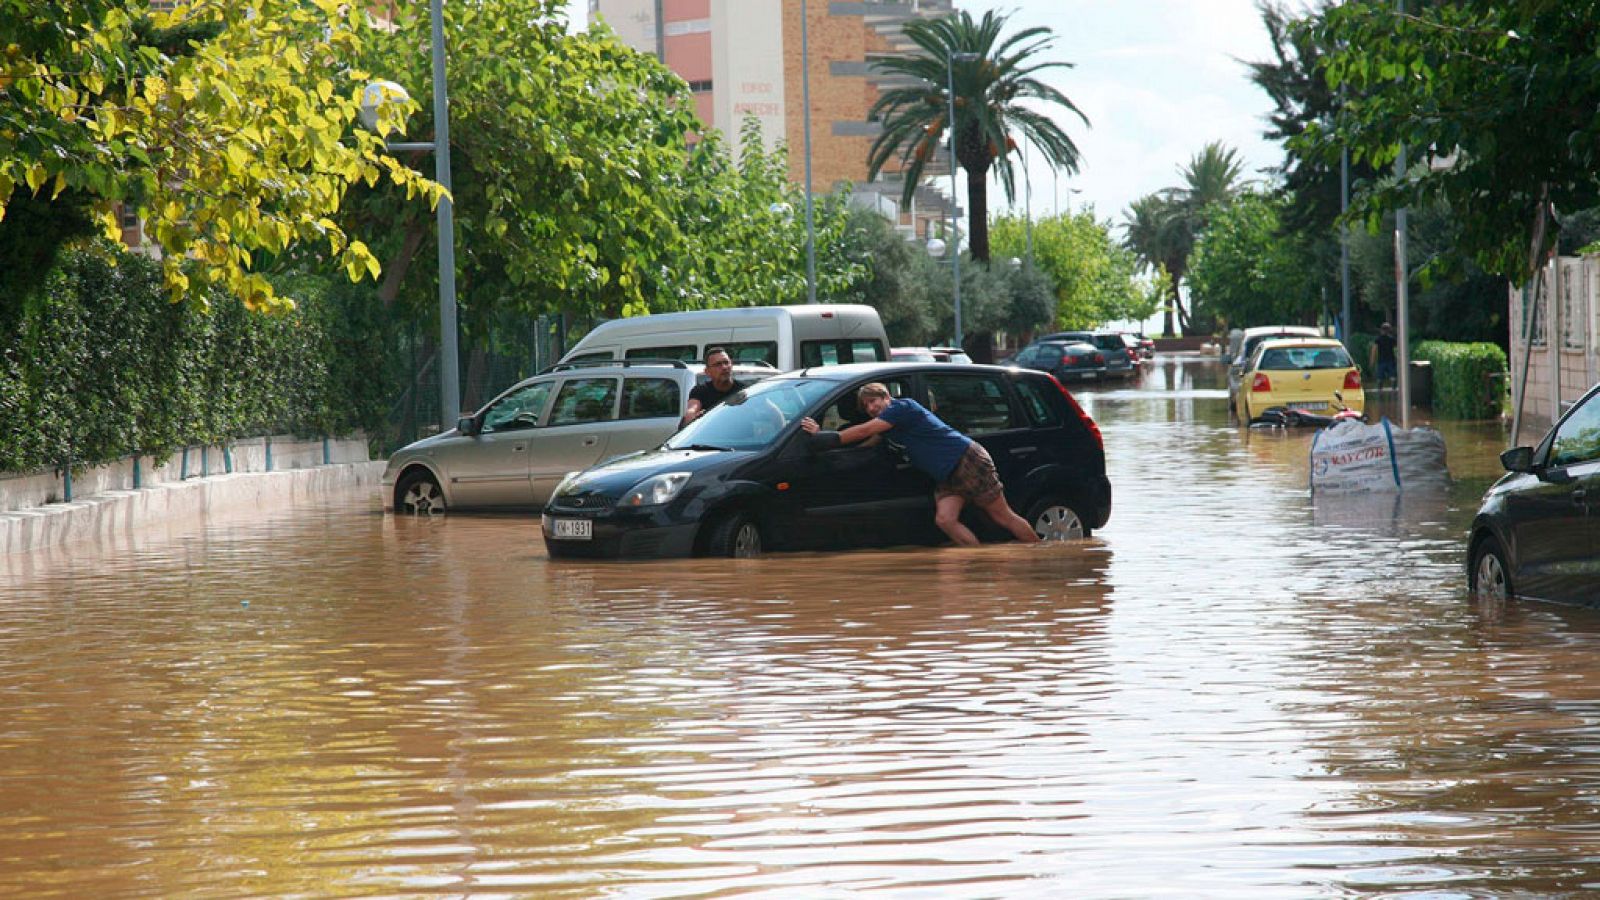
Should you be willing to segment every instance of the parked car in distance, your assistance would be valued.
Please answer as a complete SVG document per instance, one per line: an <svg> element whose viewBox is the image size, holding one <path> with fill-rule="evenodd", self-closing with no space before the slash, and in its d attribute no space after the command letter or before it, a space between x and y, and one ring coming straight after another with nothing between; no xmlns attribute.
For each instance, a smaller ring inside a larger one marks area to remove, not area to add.
<svg viewBox="0 0 1600 900"><path fill-rule="evenodd" d="M1308 337L1313 338L1322 336L1316 328L1305 326L1265 326L1246 329L1241 333L1239 350L1231 358L1227 375L1229 395L1229 411L1235 415L1241 415L1238 398L1244 367L1262 341L1274 338L1299 337Z"/></svg>
<svg viewBox="0 0 1600 900"><path fill-rule="evenodd" d="M1089 343L1097 347L1106 357L1106 370L1103 377L1110 378L1125 378L1131 376L1135 369L1135 356L1129 349L1121 334L1113 332L1097 332L1076 331L1054 333L1038 336L1035 341L1076 341Z"/></svg>
<svg viewBox="0 0 1600 900"><path fill-rule="evenodd" d="M1090 343L1078 341L1040 341L1029 345L1012 358L1011 364L1025 368L1046 372L1062 381L1100 380L1106 375L1106 357L1097 347Z"/></svg>
<svg viewBox="0 0 1600 900"><path fill-rule="evenodd" d="M1123 332L1118 334L1123 341L1128 351L1130 358L1133 362L1138 363L1146 361L1150 358L1145 355L1141 344L1137 336L1131 333Z"/></svg>
<svg viewBox="0 0 1600 900"><path fill-rule="evenodd" d="M973 362L972 358L962 349L958 347L936 346L927 349L934 353L937 361L969 364Z"/></svg>
<svg viewBox="0 0 1600 900"><path fill-rule="evenodd" d="M1594 508L1600 489L1600 385L1595 386L1563 416L1535 447L1516 446L1500 455L1507 474L1487 490L1471 526L1466 554L1468 587L1479 600L1503 601L1514 597L1593 605L1600 601L1600 557L1595 554L1600 527Z"/></svg>
<svg viewBox="0 0 1600 900"><path fill-rule="evenodd" d="M570 476L557 488L542 517L542 532L551 557L748 556L779 549L812 549L944 542L944 536L934 523L933 482L907 462L891 441L821 451L798 423L806 415L833 431L868 419L856 402L856 391L867 382L884 382L893 396L913 398L988 449L1005 484L1007 501L1044 536L1058 540L1086 536L1110 517L1111 491L1099 429L1059 382L1045 373L978 365L893 363L817 368L766 379L687 426L656 449L617 459ZM999 538L1005 534L978 513L969 521L981 537Z"/></svg>
<svg viewBox="0 0 1600 900"><path fill-rule="evenodd" d="M1134 337L1138 340L1143 357L1147 360L1153 359L1155 352L1155 342L1151 339L1142 333L1135 332Z"/></svg>
<svg viewBox="0 0 1600 900"><path fill-rule="evenodd" d="M455 429L411 443L392 454L381 480L384 509L415 514L437 514L457 508L539 507L566 474L614 456L657 446L678 428L692 387L704 377L701 366L675 361L634 360L562 364L515 384L475 412L461 417ZM745 384L777 373L770 366L735 366L734 379Z"/></svg>
<svg viewBox="0 0 1600 900"><path fill-rule="evenodd" d="M900 362L932 362L949 361L940 359L930 348L920 347L895 347L890 350L889 361Z"/></svg>
<svg viewBox="0 0 1600 900"><path fill-rule="evenodd" d="M1364 409L1364 397L1359 370L1341 343L1328 338L1289 338L1264 341L1257 345L1251 358L1245 364L1239 396L1239 418L1247 424L1259 418L1263 411L1276 406L1322 414L1330 414L1344 408L1359 412Z"/></svg>

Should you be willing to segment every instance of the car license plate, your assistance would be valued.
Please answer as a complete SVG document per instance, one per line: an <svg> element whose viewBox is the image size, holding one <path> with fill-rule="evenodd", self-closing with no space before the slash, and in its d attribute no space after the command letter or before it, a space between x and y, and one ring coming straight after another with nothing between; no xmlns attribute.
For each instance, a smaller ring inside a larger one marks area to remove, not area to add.
<svg viewBox="0 0 1600 900"><path fill-rule="evenodd" d="M1300 402L1291 402L1287 404L1288 408L1300 410L1320 410L1328 408L1325 402L1302 401Z"/></svg>
<svg viewBox="0 0 1600 900"><path fill-rule="evenodd" d="M592 540L592 521L584 519L552 519L552 536L558 539L575 540Z"/></svg>

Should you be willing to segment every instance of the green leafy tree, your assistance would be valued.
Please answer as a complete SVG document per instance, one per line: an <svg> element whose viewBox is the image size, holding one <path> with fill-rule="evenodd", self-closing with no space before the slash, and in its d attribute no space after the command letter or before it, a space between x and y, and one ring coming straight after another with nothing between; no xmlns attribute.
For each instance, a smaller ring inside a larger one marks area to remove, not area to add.
<svg viewBox="0 0 1600 900"><path fill-rule="evenodd" d="M1282 198L1251 190L1238 196L1227 206L1217 210L1193 251L1188 274L1192 305L1197 313L1224 318L1233 327L1313 321L1319 310L1318 285L1308 246L1281 231L1281 214L1287 205Z"/></svg>
<svg viewBox="0 0 1600 900"><path fill-rule="evenodd" d="M146 233L161 249L164 281L172 295L205 301L208 286L222 286L256 310L286 306L257 263L296 244L315 244L354 279L377 275L378 263L363 242L349 238L333 218L350 186L387 179L412 196L439 197L436 186L386 155L380 137L352 127L366 74L350 66L369 31L362 6L327 0L194 0L170 12L152 11L147 3L73 0L41 4L23 0L0 0L0 220L17 200L33 208L18 225L27 228L38 219L40 202L62 202L67 220L91 214L115 236L114 203L132 207L144 221ZM73 237L79 229L57 228L56 237Z"/></svg>
<svg viewBox="0 0 1600 900"><path fill-rule="evenodd" d="M1054 43L1047 28L1029 28L1002 38L1006 16L987 11L979 21L964 10L938 19L914 19L905 25L904 34L918 49L908 55L887 57L877 62L879 71L911 80L912 85L884 90L872 108L870 118L884 125L868 153L869 178L895 164L904 172L903 204L908 204L950 123L949 75L953 75L955 156L967 175L969 241L974 260L989 262L987 175L995 167L1008 200L1014 198L1016 169L1011 157L1019 138L1036 146L1052 168L1075 174L1079 164L1079 148L1041 107L1056 107L1088 121L1065 94L1035 76L1049 69L1072 67L1066 61L1040 61L1038 57ZM971 54L970 61L955 59L958 54Z"/></svg>
<svg viewBox="0 0 1600 900"><path fill-rule="evenodd" d="M1049 217L1033 222L1033 268L1049 278L1053 300L1043 317L1013 330L1019 332L1040 328L1087 328L1118 320L1139 320L1153 314L1155 307L1137 282L1137 258L1114 239L1108 224L1097 221L1091 209L1072 214ZM1021 217L1005 216L993 223L995 245L1005 257L1025 258L1027 251L1026 223Z"/></svg>
<svg viewBox="0 0 1600 900"><path fill-rule="evenodd" d="M1458 251L1437 259L1436 266L1472 257L1486 271L1524 282L1553 247L1559 227L1553 212L1585 209L1600 204L1600 180L1596 176L1600 139L1600 68L1595 65L1594 35L1600 28L1600 11L1593 4L1487 0L1415 3L1402 12L1387 0L1354 0L1321 11L1307 26L1326 55L1320 67L1331 90L1344 92L1347 100L1328 124L1312 124L1294 144L1299 153L1335 161L1340 147L1349 146L1355 160L1387 173L1406 147L1408 169L1368 182L1356 195L1357 212L1375 227L1384 211L1440 201L1447 204L1459 228Z"/></svg>
<svg viewBox="0 0 1600 900"><path fill-rule="evenodd" d="M934 342L936 317L930 305L928 287L935 278L931 271L934 264L919 245L908 241L888 219L873 210L858 208L850 211L845 239L845 256L864 275L848 290L836 294L834 300L867 304L877 309L891 343L897 346L921 346ZM948 281L948 271L939 273Z"/></svg>

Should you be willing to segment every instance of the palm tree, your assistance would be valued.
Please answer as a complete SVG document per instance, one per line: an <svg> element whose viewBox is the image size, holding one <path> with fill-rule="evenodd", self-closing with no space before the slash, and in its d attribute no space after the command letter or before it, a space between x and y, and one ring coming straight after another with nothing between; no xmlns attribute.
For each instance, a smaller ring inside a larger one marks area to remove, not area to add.
<svg viewBox="0 0 1600 900"><path fill-rule="evenodd" d="M908 205L949 123L951 103L946 83L953 78L956 157L967 176L969 202L968 229L972 258L988 262L987 173L996 166L1008 200L1015 197L1015 171L1010 157L1019 137L1037 147L1051 167L1077 173L1080 153L1071 138L1045 113L1020 105L1023 100L1067 109L1088 124L1087 119L1062 92L1034 77L1045 69L1073 67L1064 61L1039 62L1036 57L1054 42L1048 28L1034 27L1001 39L1006 16L987 11L978 22L965 10L941 18L912 20L904 26L904 33L919 49L907 55L883 59L876 64L879 71L911 80L913 84L884 91L872 108L868 119L882 122L883 130L869 150L869 178L875 177L889 162L897 160L906 180L901 202Z"/></svg>
<svg viewBox="0 0 1600 900"><path fill-rule="evenodd" d="M1171 280L1172 299L1165 316L1164 331L1172 334L1172 311L1177 310L1180 328L1187 334L1193 322L1181 302L1181 283L1187 272L1187 262L1197 239L1209 223L1212 211L1231 202L1248 183L1242 180L1243 166L1237 151L1218 142L1209 143L1179 171L1184 184L1147 195L1134 202L1125 215L1125 245L1153 269L1165 268Z"/></svg>

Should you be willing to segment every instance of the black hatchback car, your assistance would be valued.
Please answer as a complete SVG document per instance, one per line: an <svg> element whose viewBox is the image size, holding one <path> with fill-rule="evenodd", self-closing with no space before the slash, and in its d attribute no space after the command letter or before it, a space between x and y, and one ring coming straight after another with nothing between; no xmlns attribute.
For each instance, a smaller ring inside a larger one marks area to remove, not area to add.
<svg viewBox="0 0 1600 900"><path fill-rule="evenodd" d="M1488 490L1472 525L1467 554L1469 587L1482 600L1503 600L1515 596L1569 603L1600 604L1600 501L1600 386L1595 387L1567 412L1535 448L1519 447L1505 451L1500 458L1508 473Z"/></svg>
<svg viewBox="0 0 1600 900"><path fill-rule="evenodd" d="M555 491L542 516L543 535L551 557L753 556L772 549L821 549L943 542L944 536L934 524L933 481L913 467L893 442L822 450L799 426L800 418L811 416L825 429L837 430L868 419L856 404L856 391L867 382L884 382L893 396L913 398L986 448L996 463L1009 503L1047 539L1084 537L1107 521L1112 503L1100 430L1058 381L1043 372L980 365L876 363L803 370L767 379L740 392L651 451L622 457L569 476ZM981 537L996 539L1006 536L979 512L968 522Z"/></svg>

